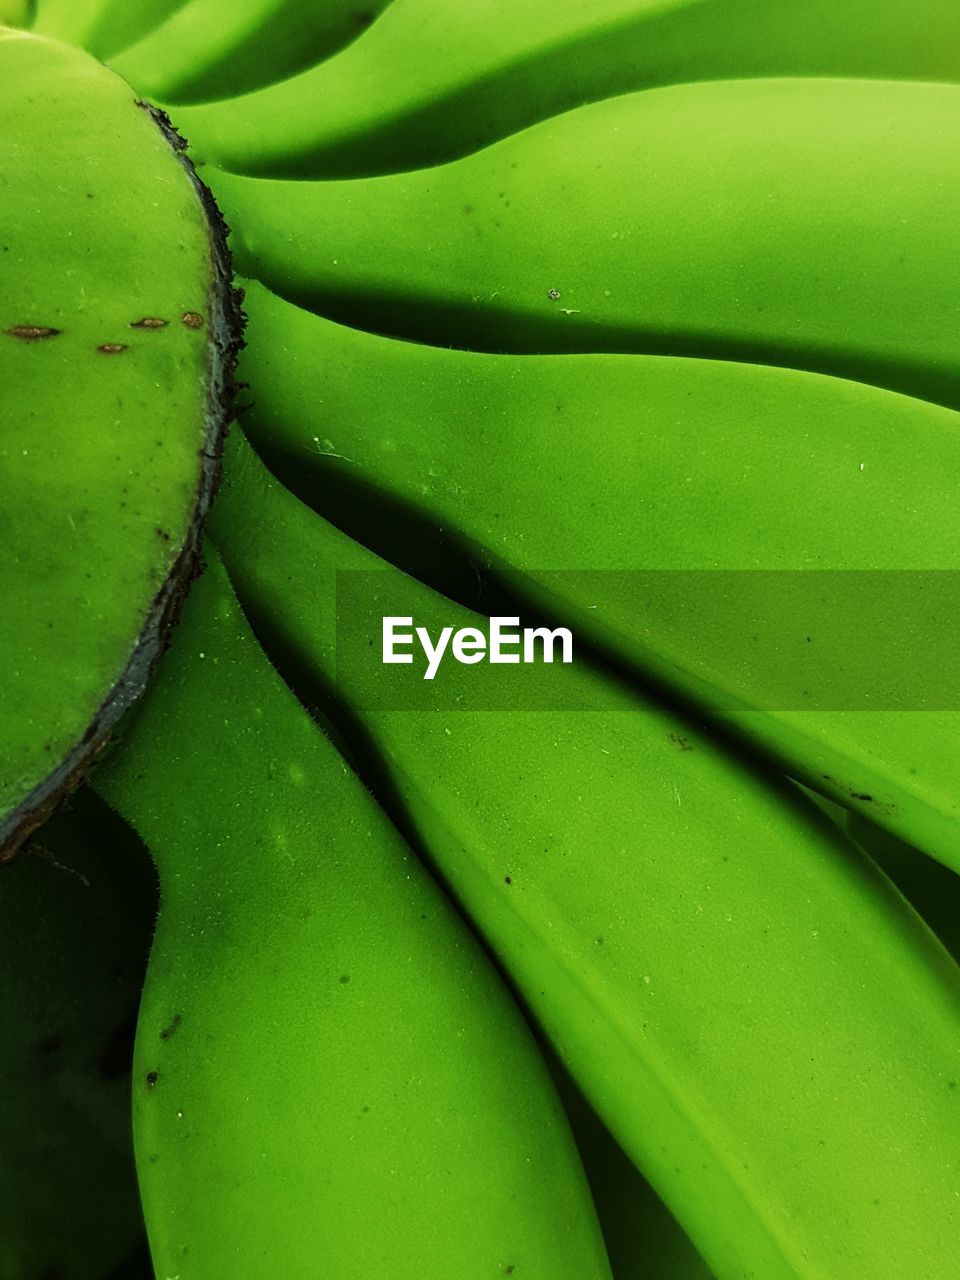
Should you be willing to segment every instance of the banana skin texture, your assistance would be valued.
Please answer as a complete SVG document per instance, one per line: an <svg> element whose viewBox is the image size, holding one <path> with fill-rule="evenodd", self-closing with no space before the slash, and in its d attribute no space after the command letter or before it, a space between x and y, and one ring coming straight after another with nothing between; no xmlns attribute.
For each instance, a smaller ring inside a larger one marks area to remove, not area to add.
<svg viewBox="0 0 960 1280"><path fill-rule="evenodd" d="M369 17L383 10L368 31L338 55L292 79L240 97L186 109L181 123L201 156L236 172L284 177L353 176L420 167L463 155L538 121L589 101L676 82L783 76L955 81L960 63L960 28L952 0L888 0L881 6L861 0L838 4L825 0L660 0L512 0L473 0L396 0L367 7ZM164 102L179 102L184 71L206 57L206 46L176 48L173 24L132 54L122 67ZM282 28L265 30L264 58L284 42ZM239 93L244 86L216 82L218 92ZM304 25L308 27L316 5L307 4Z"/></svg>
<svg viewBox="0 0 960 1280"><path fill-rule="evenodd" d="M242 371L250 386L246 429L290 485L361 535L390 548L396 541L397 510L418 514L457 540L474 563L496 570L567 572L509 574L510 583L574 622L576 635L681 689L740 730L792 774L960 870L960 718L953 710L868 709L823 701L812 710L794 710L843 670L865 667L864 644L883 654L883 635L864 633L870 613L828 608L776 617L762 599L775 586L768 575L739 575L727 599L709 586L710 573L631 574L630 570L862 570L880 606L908 590L909 574L885 578L875 570L956 569L960 563L960 523L956 518L960 449L960 420L956 411L840 378L728 361L612 354L519 357L444 350L364 334L295 308L252 280L246 284L250 340ZM896 645L927 663L930 638L942 624L919 597L897 622ZM868 668L883 691L890 672L875 655Z"/></svg>
<svg viewBox="0 0 960 1280"><path fill-rule="evenodd" d="M134 1079L134 1132L142 1197L156 1273L191 1280L439 1277L609 1280L606 1254L570 1129L532 1036L480 948L354 775L271 669L251 635L213 556L191 596L158 681L119 749L92 775L92 786L140 832L159 867L161 905L138 1027Z"/></svg>
<svg viewBox="0 0 960 1280"><path fill-rule="evenodd" d="M166 103L217 100L287 78L304 67L325 58L363 33L391 0L235 0L227 7L219 0L190 0L157 28L111 61L113 68L152 97Z"/></svg>
<svg viewBox="0 0 960 1280"><path fill-rule="evenodd" d="M417 401L414 422L435 425L431 404L449 413L452 397L471 419L451 453L439 447L417 479L417 507L468 538L475 558L520 570L637 568L956 569L954 418L917 401L957 405L954 279L960 187L960 93L954 85L798 80L687 84L583 107L453 164L412 174L346 182L283 182L218 174L212 180L235 226L240 266L278 293L339 320L412 339L519 353L636 353L686 357L659 389L656 455L641 459L674 486L668 500L621 458L622 421L635 422L638 405L610 399L602 364L571 373L584 426L547 388L569 365L561 361L500 366L451 362L448 381L439 354L400 347L382 403L362 410L379 423L405 391ZM578 587L575 575L550 585L549 599L592 641L636 669L681 689L793 773L956 868L959 864L956 715L825 707L812 713L753 702L729 684L736 671L689 632L643 634L641 603L613 576ZM803 629L788 643L762 634L753 654L780 672L796 670L801 696L810 674L831 669ZM714 421L693 433L687 380L700 390L703 415L713 419L714 379L691 364L700 357L749 367L716 371L723 395L721 449ZM379 485L404 470L404 449L417 450L425 428L399 438L393 426L377 458ZM740 444L745 470L727 464L744 417L770 460L764 476ZM368 463L339 421L312 448ZM831 382L777 381L756 365L788 366L833 377ZM559 496L554 520L540 518L552 492L537 470L545 456ZM692 596L673 608L696 624L715 610ZM681 447L664 457L676 419L692 425ZM833 397L832 435L796 408L822 415ZM262 392L255 396L257 421L269 420L273 409ZM588 476L607 498L584 505ZM308 462L313 428L299 440L301 468ZM928 471L914 429L937 460ZM301 325L290 312L277 344ZM904 483L910 496L884 524ZM909 398L900 402L873 395L881 387ZM818 505L825 486L832 515L827 521ZM531 413L513 380L536 397ZM605 416L585 403L591 385ZM506 399L506 423L489 424ZM315 385L305 423L314 422Z"/></svg>
<svg viewBox="0 0 960 1280"><path fill-rule="evenodd" d="M515 352L617 351L697 356L794 367L856 379L954 406L960 401L953 274L960 249L960 86L806 79L716 82L676 86L611 99L561 115L462 160L414 173L348 181L278 181L204 170L232 229L236 267L288 299L364 328L448 346Z"/></svg>
<svg viewBox="0 0 960 1280"><path fill-rule="evenodd" d="M212 514L213 530L241 599L269 647L284 654L305 702L335 705L367 735L383 786L507 971L591 1105L669 1206L719 1280L920 1276L940 1280L958 1265L957 967L885 878L788 788L733 761L680 717L624 694L619 710L592 713L369 711L361 667L349 685L335 663L335 573L383 565L284 492L235 433L229 442L225 484ZM478 620L414 581L387 574L383 612L408 614L432 628ZM600 678L558 667L580 682ZM475 681L501 669L477 666Z"/></svg>
<svg viewBox="0 0 960 1280"><path fill-rule="evenodd" d="M99 58L108 58L138 40L182 6L182 0L95 0L37 0L35 17L31 25L36 33L85 48Z"/></svg>
<svg viewBox="0 0 960 1280"><path fill-rule="evenodd" d="M185 107L179 122L202 158L234 171L288 178L351 177L444 162L590 98L680 81L623 107L588 108L450 168L377 183L255 185L213 174L235 197L248 270L291 299L360 326L446 345L519 353L635 352L687 359L657 402L695 438L683 380L699 357L742 362L752 432L738 445L724 373L691 375L702 396L726 405L719 486L730 486L733 458L755 465L766 422L782 403L761 365L792 365L829 377L809 406L837 425L838 448L806 459L819 476L836 464L872 481L876 450L865 456L843 431L873 445L868 421L914 433L913 448L883 448L887 483L856 508L907 565L942 565L953 536L942 479L957 474L945 439L953 421L920 400L956 407L956 88L958 40L956 6L943 0L878 5L755 0L432 3L292 5L283 1L41 0L39 25L108 58L141 91L173 104L247 90L347 43L353 17L376 19L341 55L289 82L228 102ZM957 1273L956 1122L948 1066L955 1051L955 974L884 881L822 829L672 718L625 701L621 716L530 718L508 750L518 716L370 717L360 687L346 689L353 715L381 736L396 807L477 918L624 1145L649 1170L724 1277L951 1277ZM488 379L475 361L416 365L409 380L360 340L347 354L398 411L388 419L362 395L338 402L371 425L327 419L335 382L326 380L322 423L313 376L279 397L253 374L258 443L290 470L314 499L331 477L377 488L458 534L472 557L497 570L568 567L587 487L611 494L621 517L638 501L622 451L569 450L582 485L551 498L537 555L518 508L544 502L522 474L548 460L547 385L562 363L513 375L509 356ZM268 1125L261 1115L231 1153L212 1136L249 1118L251 1087L182 1037L196 985L172 961L176 981L149 1006L137 1103L158 1142L142 1160L170 1275L251 1275L250 1250L269 1236L272 1275L316 1274L307 1244L272 1240L275 1195L236 1190ZM818 716L797 728L742 725L775 761L957 865L953 719ZM330 626L305 634L326 613L315 593L290 601L290 567L310 556L279 537L236 577L263 634L330 686ZM608 596L596 619L577 614L586 601L529 583L529 600L561 608L598 649L648 673L689 653L637 647L633 599ZM487 449L452 464L431 420L442 410L472 442L477 422L511 477L509 513L475 498ZM165 958L185 920L193 958L217 975L199 933L234 910L232 867L163 933ZM260 1001L234 1002L226 978L199 997L238 1010L246 1036L221 1036L239 1062L273 995L256 972ZM618 1280L643 1265L627 1178L608 1191L625 1234L611 1253ZM164 831L206 766L150 793L153 826ZM681 688L726 721L738 718L719 685L681 665ZM168 857L167 890L200 884L196 835ZM636 564L609 522L599 529L587 569ZM775 556L809 555L770 501L761 508ZM892 506L894 466L918 519L938 522L938 554ZM598 399L621 376L603 355L569 375ZM531 401L544 428L526 453L508 423ZM198 1267L167 1211L188 1193L187 1232L214 1261ZM234 938L261 942L270 914L237 907ZM265 1067L276 1047L262 1026L252 1089L275 1099ZM198 1138L208 1177L180 1182L179 1152ZM234 749L220 721L237 715L248 684L214 709L223 759ZM585 854L605 839L617 854L599 888ZM263 1210L238 1261L227 1223L249 1220L251 1202ZM894 844L854 819L850 833L882 861ZM306 362L344 349L313 331L297 348ZM324 548L323 564L374 564L341 542ZM409 587L411 606L446 623L450 608ZM658 528L657 554L686 550L685 531ZM689 84L733 77L838 77L819 81ZM358 516L358 532L379 539L385 522L375 507ZM741 524L723 542L736 556L759 539ZM668 429L645 464L670 471ZM306 388L299 436L282 417ZM201 1060L197 1099L173 1096ZM803 495L799 463L774 495ZM569 876L556 876L557 850L580 853ZM413 403L431 430L400 431ZM901 394L878 396L837 379L858 379ZM222 1112L205 1106L222 1082L228 1086ZM290 1236L316 1220L303 1203ZM929 459L930 482L915 481L918 456ZM709 925L683 923L691 902ZM744 1067L744 1042L756 1056L756 1076ZM855 83L854 76L932 83ZM505 421L487 414L491 387ZM246 510L231 519L252 540ZM878 546L860 537L865 565ZM229 785L252 784L254 764ZM529 767L553 743L551 764ZM201 652L222 653L205 631Z"/></svg>
<svg viewBox="0 0 960 1280"><path fill-rule="evenodd" d="M0 1275L6 1280L105 1280L132 1252L143 1234L129 1121L133 1033L154 909L154 884L148 858L121 823L89 794L79 793L70 811L61 811L44 825L16 861L0 866L0 1025L4 1029L0 1057Z"/></svg>
<svg viewBox="0 0 960 1280"><path fill-rule="evenodd" d="M4 597L0 620L0 858L10 853L82 771L120 713L141 690L189 574L200 515L209 499L230 354L232 299L222 245L217 245L201 193L166 128L139 104L131 88L85 53L46 39L0 27L0 181L3 189L2 274L0 281L0 381L4 390L0 435L0 576Z"/></svg>

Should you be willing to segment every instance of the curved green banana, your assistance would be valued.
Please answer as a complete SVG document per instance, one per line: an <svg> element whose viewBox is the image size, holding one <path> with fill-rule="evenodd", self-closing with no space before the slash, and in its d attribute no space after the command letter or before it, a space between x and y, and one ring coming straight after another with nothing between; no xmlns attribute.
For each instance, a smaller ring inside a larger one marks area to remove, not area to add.
<svg viewBox="0 0 960 1280"><path fill-rule="evenodd" d="M290 177L358 175L408 169L459 156L542 119L588 101L673 82L765 76L877 77L890 79L957 80L960 61L960 25L952 0L887 0L882 7L860 0L837 4L811 0L631 0L514 0L508 5L499 0L394 0L368 33L335 58L287 82L229 101L183 113L183 127L206 158L234 171ZM177 101L181 81L163 70L177 54L154 43L159 71L144 57L136 62L137 75L164 100Z"/></svg>
<svg viewBox="0 0 960 1280"><path fill-rule="evenodd" d="M362 33L392 0L249 0L235 0L227 7L219 0L192 0L144 38L113 61L113 67L149 96L173 104L230 97L287 78L336 51ZM237 127L243 131L242 117L236 117Z"/></svg>
<svg viewBox="0 0 960 1280"><path fill-rule="evenodd" d="M245 606L270 645L285 652L307 702L342 702L367 734L388 791L509 973L590 1102L673 1211L718 1277L900 1280L904 1274L942 1280L957 1252L960 1104L956 966L885 879L787 787L738 765L676 715L608 689L604 711L376 711L378 652L358 665L358 643L336 655L336 573L384 565L316 517L268 477L249 449L232 436L223 490L212 515L214 532ZM400 574L377 574L376 608L427 625L480 625L477 618ZM594 706L599 677L555 665L547 670ZM498 673L519 667L464 668L494 704Z"/></svg>
<svg viewBox="0 0 960 1280"><path fill-rule="evenodd" d="M712 357L796 367L861 380L947 404L960 405L953 271L960 254L960 85L798 79L719 82L678 86L614 99L559 116L464 160L412 174L350 181L286 182L205 171L231 227L238 269L294 301L363 328L450 345L515 352L624 351ZM177 115L189 132L193 126L187 109Z"/></svg>
<svg viewBox="0 0 960 1280"><path fill-rule="evenodd" d="M104 1280L133 1251L142 1230L129 1126L130 1072L134 1025L153 917L153 877L144 852L111 813L80 792L71 811L59 813L40 829L19 858L0 867L0 1024L4 1027L0 1066L0 1270L4 1280Z"/></svg>
<svg viewBox="0 0 960 1280"><path fill-rule="evenodd" d="M683 690L739 728L796 775L960 870L960 718L955 710L899 709L890 673L912 678L916 698L945 684L943 666L930 658L913 679L902 656L928 652L942 628L930 576L876 572L960 568L960 522L956 518L960 425L957 412L857 383L781 369L716 361L615 355L499 356L449 351L365 335L298 310L251 281L246 288L251 340L243 365L252 400L247 429L295 489L354 533L389 548L396 540L397 511L380 513L370 494L385 494L461 539L475 562L526 572L509 580L576 620L576 632ZM862 688L884 690L888 709L864 709ZM884 622L901 600L900 625L887 642ZM851 577L835 570L867 570L860 593Z"/></svg>
<svg viewBox="0 0 960 1280"><path fill-rule="evenodd" d="M37 0L34 27L37 32L87 49L101 58L110 57L142 37L154 27L160 24L184 4L185 0L75 0Z"/></svg>
<svg viewBox="0 0 960 1280"><path fill-rule="evenodd" d="M220 568L213 563L190 597L158 681L121 745L90 780L136 827L157 859L162 903L137 1034L134 1125L141 1190L157 1275L193 1280L288 1280L450 1277L479 1280L508 1275L541 1280L605 1280L609 1273L589 1194L563 1112L529 1032L483 954L375 804L266 662L246 627Z"/></svg>
<svg viewBox="0 0 960 1280"><path fill-rule="evenodd" d="M130 87L86 54L50 40L4 28L0 30L0 183L3 189L2 274L0 281L0 377L5 413L0 438L0 577L4 595L0 624L0 858L49 812L64 788L73 784L120 714L142 688L192 570L200 520L209 500L230 384L238 321L221 226L166 122L139 104Z"/></svg>

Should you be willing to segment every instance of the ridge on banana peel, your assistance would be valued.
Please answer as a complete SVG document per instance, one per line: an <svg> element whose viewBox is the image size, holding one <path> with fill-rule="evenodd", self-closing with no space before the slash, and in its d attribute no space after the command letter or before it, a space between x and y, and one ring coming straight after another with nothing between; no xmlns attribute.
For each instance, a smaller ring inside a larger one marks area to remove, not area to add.
<svg viewBox="0 0 960 1280"><path fill-rule="evenodd" d="M614 1280L713 1280L712 1275L671 1213L616 1142L553 1055L547 1055L580 1152L604 1236Z"/></svg>
<svg viewBox="0 0 960 1280"><path fill-rule="evenodd" d="M956 476L960 474L960 416L954 411L850 381L775 368L715 361L619 355L501 356L444 350L362 334L299 310L249 280L246 303L252 340L243 365L252 405L244 420L247 431L296 491L360 536L392 548L402 516L377 514L384 495L460 539L473 561L509 573L510 584L561 613L577 634L707 705L803 780L960 870L960 715L951 710L778 710L803 705L802 691L835 686L852 653L841 610L777 617L761 606L748 615L743 579L727 601L705 587L709 573L633 574L620 570L927 570L960 568L960 522L956 518ZM896 644L909 635L922 656L929 610L901 620ZM791 694L793 702L763 702L767 686ZM882 677L876 662L855 651L860 666ZM751 657L752 686L741 677L745 655ZM760 574L760 595L773 589Z"/></svg>
<svg viewBox="0 0 960 1280"><path fill-rule="evenodd" d="M567 112L456 162L407 174L339 181L292 181L242 177L209 167L203 170L231 227L236 268L292 301L363 329L449 346L520 353L619 352L697 356L794 367L850 378L960 408L960 375L953 277L960 250L960 85L846 80L788 79L695 83L626 95Z"/></svg>
<svg viewBox="0 0 960 1280"><path fill-rule="evenodd" d="M55 1276L67 1280L105 1280L133 1251L143 1235L129 1126L130 1065L133 1031L154 906L152 875L130 833L89 795L80 792L69 811L60 811L33 835L32 842L16 861L0 866L0 1024L4 1030L0 1055L0 1275L6 1280L33 1280Z"/></svg>
<svg viewBox="0 0 960 1280"><path fill-rule="evenodd" d="M91 775L91 785L137 829L158 863L162 901L138 1026L134 1082L134 1130L140 1185L156 1271L186 1280L314 1280L320 1272L331 1280L449 1276L471 1280L506 1274L553 1280L609 1280L606 1256L576 1149L552 1083L521 1015L472 937L339 755L274 673L251 636L217 561L192 590L158 680L117 750Z"/></svg>
<svg viewBox="0 0 960 1280"><path fill-rule="evenodd" d="M952 0L850 0L840 5L810 0L604 0L475 0L470 5L451 0L383 0L365 9L374 24L342 52L295 77L252 93L185 109L182 125L203 158L235 171L283 177L354 176L413 168L454 158L584 102L677 82L779 76L945 81L958 79L960 33ZM179 104L201 94L209 99L240 93L247 84L231 87L224 75L203 76L218 37L177 16L119 59L117 69L161 102ZM289 38L289 23L273 16L260 41L267 64ZM315 22L316 3L303 5L300 26ZM212 0L195 0L192 8L213 13Z"/></svg>
<svg viewBox="0 0 960 1280"><path fill-rule="evenodd" d="M334 582L338 571L383 569L383 563L329 526L276 484L235 432L229 442L225 482L212 516L213 533L246 611L270 649L283 653L304 702L338 710L403 823L413 832L508 973L600 1117L673 1211L719 1280L754 1274L768 1280L805 1277L941 1280L956 1260L958 1110L957 967L888 881L787 785L745 768L673 713L609 688L605 697L618 709L592 713L368 711L365 668L336 669ZM387 573L379 598L386 611L409 614L433 627L477 619L413 580ZM554 666L558 682L601 683L591 673ZM503 668L477 667L470 678L492 683Z"/></svg>

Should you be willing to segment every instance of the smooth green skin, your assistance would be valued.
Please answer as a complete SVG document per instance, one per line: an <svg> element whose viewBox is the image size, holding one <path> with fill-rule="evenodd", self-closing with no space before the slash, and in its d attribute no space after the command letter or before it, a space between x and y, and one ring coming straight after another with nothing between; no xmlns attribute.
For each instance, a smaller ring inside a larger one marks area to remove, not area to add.
<svg viewBox="0 0 960 1280"><path fill-rule="evenodd" d="M169 103L202 102L230 97L284 79L325 58L361 35L391 0L232 0L226 6L222 0L193 0L113 62L114 68L150 97ZM241 119L234 126L244 129Z"/></svg>
<svg viewBox="0 0 960 1280"><path fill-rule="evenodd" d="M28 0L0 0L0 25L5 25L13 27L24 27L29 25L31 17L31 6Z"/></svg>
<svg viewBox="0 0 960 1280"><path fill-rule="evenodd" d="M184 4L184 0L38 0L36 17L32 27L38 32L85 48L100 58L110 57L140 39L154 27L160 24Z"/></svg>
<svg viewBox="0 0 960 1280"><path fill-rule="evenodd" d="M0 285L0 383L4 391L0 430L0 670L0 844L6 837L5 823L55 770L67 770L109 696L129 701L142 677L126 670L151 624L151 609L189 534L201 484L201 450L206 440L208 342L205 329L190 329L179 321L187 310L207 314L213 274L205 215L182 163L126 85L84 53L31 35L0 29L0 177L3 183L2 278ZM60 335L30 342L7 331L23 324L56 328ZM129 327L146 316L170 319L169 327L148 332ZM97 351L100 344L123 343L129 349L112 355Z"/></svg>
<svg viewBox="0 0 960 1280"><path fill-rule="evenodd" d="M153 914L153 877L143 851L104 806L83 794L36 833L31 849L0 869L0 1019L3 1031L0 1073L0 1274L6 1280L103 1280L131 1254L142 1233L129 1120L132 1037Z"/></svg>
<svg viewBox="0 0 960 1280"><path fill-rule="evenodd" d="M388 495L461 538L476 562L514 570L697 569L919 569L960 567L960 523L957 519L960 431L957 412L857 383L782 369L717 361L617 355L493 356L401 343L345 328L297 309L252 281L246 283L249 344L241 364L252 404L246 429L298 491L322 510L341 489ZM960 717L949 711L778 711L785 703L741 701L743 648L725 649L701 639L718 633L718 596L699 597L700 579L670 579L662 601L649 577L571 573L524 580L575 622L575 632L691 694L808 782L960 870ZM793 672L795 707L825 664L850 659L850 637L815 629L816 645L774 627L753 645L738 620L744 597L734 595L729 630L781 691ZM388 548L396 542L396 515L378 516L377 503L352 500L353 531ZM916 649L926 648L921 618Z"/></svg>
<svg viewBox="0 0 960 1280"><path fill-rule="evenodd" d="M567 1075L558 1068L556 1079L582 1157L606 1243L614 1280L712 1280L712 1275L673 1216L619 1146Z"/></svg>
<svg viewBox="0 0 960 1280"><path fill-rule="evenodd" d="M119 749L91 777L92 785L142 834L159 868L162 902L139 1021L135 1064L134 1131L143 1203L157 1275L190 1280L354 1280L456 1277L465 1280L608 1280L606 1257L582 1169L561 1105L528 1029L485 955L368 793L266 662L214 560L191 595L155 685Z"/></svg>
<svg viewBox="0 0 960 1280"><path fill-rule="evenodd" d="M960 62L960 25L953 0L844 0L589 0L472 0L394 0L366 35L336 57L285 83L227 102L183 113L183 127L204 157L234 171L289 177L364 175L408 169L457 157L542 119L588 101L674 82L761 76L825 76L956 81ZM159 76L149 83L166 88Z"/></svg>
<svg viewBox="0 0 960 1280"><path fill-rule="evenodd" d="M960 253L960 86L796 78L684 85L611 99L545 122L462 161L416 173L350 181L286 182L205 171L232 228L237 267L289 299L358 327L453 346L518 352L625 351L734 359L839 374L948 404L960 405L960 376L954 272ZM192 137L188 111L177 116Z"/></svg>
<svg viewBox="0 0 960 1280"><path fill-rule="evenodd" d="M623 695L619 710L599 712L368 712L365 676L348 686L341 671L337 695L363 728L406 818L505 968L596 1111L674 1212L718 1278L944 1280L958 1261L958 969L890 884L797 794L737 763L675 716ZM330 701L335 682L335 572L383 564L314 515L272 479L234 432L212 525L241 599L270 645L311 676L299 688L309 703ZM397 574L383 596L387 611L410 614L432 629L478 619ZM571 668L553 668L575 682L600 679ZM471 668L480 687L502 668Z"/></svg>

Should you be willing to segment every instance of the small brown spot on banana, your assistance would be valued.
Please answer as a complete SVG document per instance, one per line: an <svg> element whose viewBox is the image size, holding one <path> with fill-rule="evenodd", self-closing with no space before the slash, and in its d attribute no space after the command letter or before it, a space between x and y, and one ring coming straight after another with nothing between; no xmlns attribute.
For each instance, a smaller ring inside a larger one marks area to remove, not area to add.
<svg viewBox="0 0 960 1280"><path fill-rule="evenodd" d="M167 326L169 322L166 320L158 317L146 316L137 321L130 323L129 327L136 329L151 330L156 330Z"/></svg>
<svg viewBox="0 0 960 1280"><path fill-rule="evenodd" d="M16 325L6 330L7 334L25 341L45 340L59 335L61 331L53 327L32 325Z"/></svg>
<svg viewBox="0 0 960 1280"><path fill-rule="evenodd" d="M116 355L124 352L129 349L125 344L113 343L105 343L98 346L96 349L99 353L107 355Z"/></svg>
<svg viewBox="0 0 960 1280"><path fill-rule="evenodd" d="M188 311L181 316L182 323L187 327L193 329L198 329L202 327L204 322L202 315L196 312Z"/></svg>

